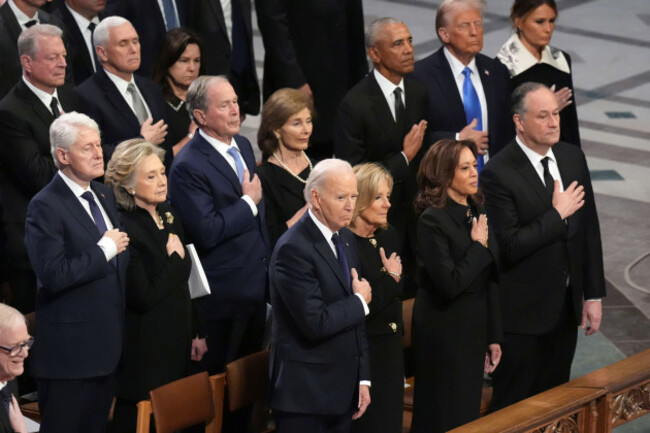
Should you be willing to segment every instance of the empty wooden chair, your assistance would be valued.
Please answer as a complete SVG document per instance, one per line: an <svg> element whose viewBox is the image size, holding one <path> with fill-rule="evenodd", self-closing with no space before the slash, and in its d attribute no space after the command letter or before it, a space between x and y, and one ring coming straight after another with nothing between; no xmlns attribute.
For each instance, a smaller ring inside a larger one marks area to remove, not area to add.
<svg viewBox="0 0 650 433"><path fill-rule="evenodd" d="M268 375L269 351L265 350L247 356L232 362L226 366L228 410L235 411L249 405L253 405L252 426L256 432L270 432L275 430L268 428L268 418L269 410L265 403L267 394L268 384Z"/></svg>

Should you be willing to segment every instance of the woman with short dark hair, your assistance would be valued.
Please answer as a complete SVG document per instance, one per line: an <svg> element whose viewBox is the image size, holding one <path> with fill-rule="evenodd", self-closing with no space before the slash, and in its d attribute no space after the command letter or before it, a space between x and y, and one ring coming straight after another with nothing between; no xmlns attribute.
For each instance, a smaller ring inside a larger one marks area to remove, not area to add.
<svg viewBox="0 0 650 433"><path fill-rule="evenodd" d="M478 188L477 149L474 141L446 139L437 142L428 151L421 162L418 177L419 190L414 203L420 215L417 226L418 290L415 301L413 317L413 330L415 365L414 411L412 433L430 433L445 432L479 417L482 392L483 374L493 372L500 360L502 335L496 283L497 279L496 242L489 234L487 219L482 206L483 200Z"/></svg>

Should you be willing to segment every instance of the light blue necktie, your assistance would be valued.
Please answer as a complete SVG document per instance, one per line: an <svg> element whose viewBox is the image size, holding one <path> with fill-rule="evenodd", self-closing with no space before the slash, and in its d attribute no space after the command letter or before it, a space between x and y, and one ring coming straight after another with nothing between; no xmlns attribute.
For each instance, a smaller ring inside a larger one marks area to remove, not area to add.
<svg viewBox="0 0 650 433"><path fill-rule="evenodd" d="M228 150L227 153L231 155L235 162L236 170L239 181L241 183L243 182L244 174L244 169L245 171L244 165L238 150L235 146L231 146Z"/></svg>
<svg viewBox="0 0 650 433"><path fill-rule="evenodd" d="M463 89L463 102L467 125L474 119L478 120L474 130L483 131L481 106L477 92L472 83L470 76L472 72L469 67L465 67L462 72L464 76ZM484 165L484 160L483 156L479 154L477 157L477 167L479 174Z"/></svg>
<svg viewBox="0 0 650 433"><path fill-rule="evenodd" d="M179 27L178 18L175 11L173 0L163 0L163 5L164 13L167 29L168 31L173 29Z"/></svg>

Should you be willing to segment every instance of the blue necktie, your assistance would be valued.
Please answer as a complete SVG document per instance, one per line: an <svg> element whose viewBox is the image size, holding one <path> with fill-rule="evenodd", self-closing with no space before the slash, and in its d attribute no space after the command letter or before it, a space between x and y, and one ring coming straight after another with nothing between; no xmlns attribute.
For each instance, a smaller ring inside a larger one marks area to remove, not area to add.
<svg viewBox="0 0 650 433"><path fill-rule="evenodd" d="M97 228L100 234L103 235L107 231L107 227L104 219L100 209L95 200L93 195L90 191L86 191L80 196L88 201L91 212L92 217ZM115 266L117 266L116 256L109 261Z"/></svg>
<svg viewBox="0 0 650 433"><path fill-rule="evenodd" d="M463 89L463 102L467 125L474 119L478 121L474 130L483 131L481 106L477 92L472 83L470 76L472 72L468 67L465 67L462 72L464 76ZM477 157L477 167L479 174L484 165L484 161L483 156L479 154Z"/></svg>
<svg viewBox="0 0 650 433"><path fill-rule="evenodd" d="M173 29L179 27L179 24L177 16L175 12L174 3L173 5L173 0L163 0L163 6L165 19L168 31Z"/></svg>
<svg viewBox="0 0 650 433"><path fill-rule="evenodd" d="M231 146L228 150L227 153L231 155L235 162L236 170L240 185L243 181L244 175L244 170L245 170L243 162L237 148L235 146Z"/></svg>
<svg viewBox="0 0 650 433"><path fill-rule="evenodd" d="M351 278L349 266L343 245L343 244L338 233L334 233L331 239L336 248L337 254L337 260L347 283L348 287L351 287Z"/></svg>

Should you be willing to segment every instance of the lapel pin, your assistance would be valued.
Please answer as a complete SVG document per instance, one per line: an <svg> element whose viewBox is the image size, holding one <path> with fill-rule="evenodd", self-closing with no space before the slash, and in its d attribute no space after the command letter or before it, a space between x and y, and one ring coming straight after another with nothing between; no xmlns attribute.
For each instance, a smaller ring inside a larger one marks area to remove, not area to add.
<svg viewBox="0 0 650 433"><path fill-rule="evenodd" d="M105 199L105 195L102 193L100 193L100 196L103 198L101 199Z"/></svg>
<svg viewBox="0 0 650 433"><path fill-rule="evenodd" d="M488 76L490 75L489 70L485 69L487 70L484 70L484 74L487 76Z"/></svg>

